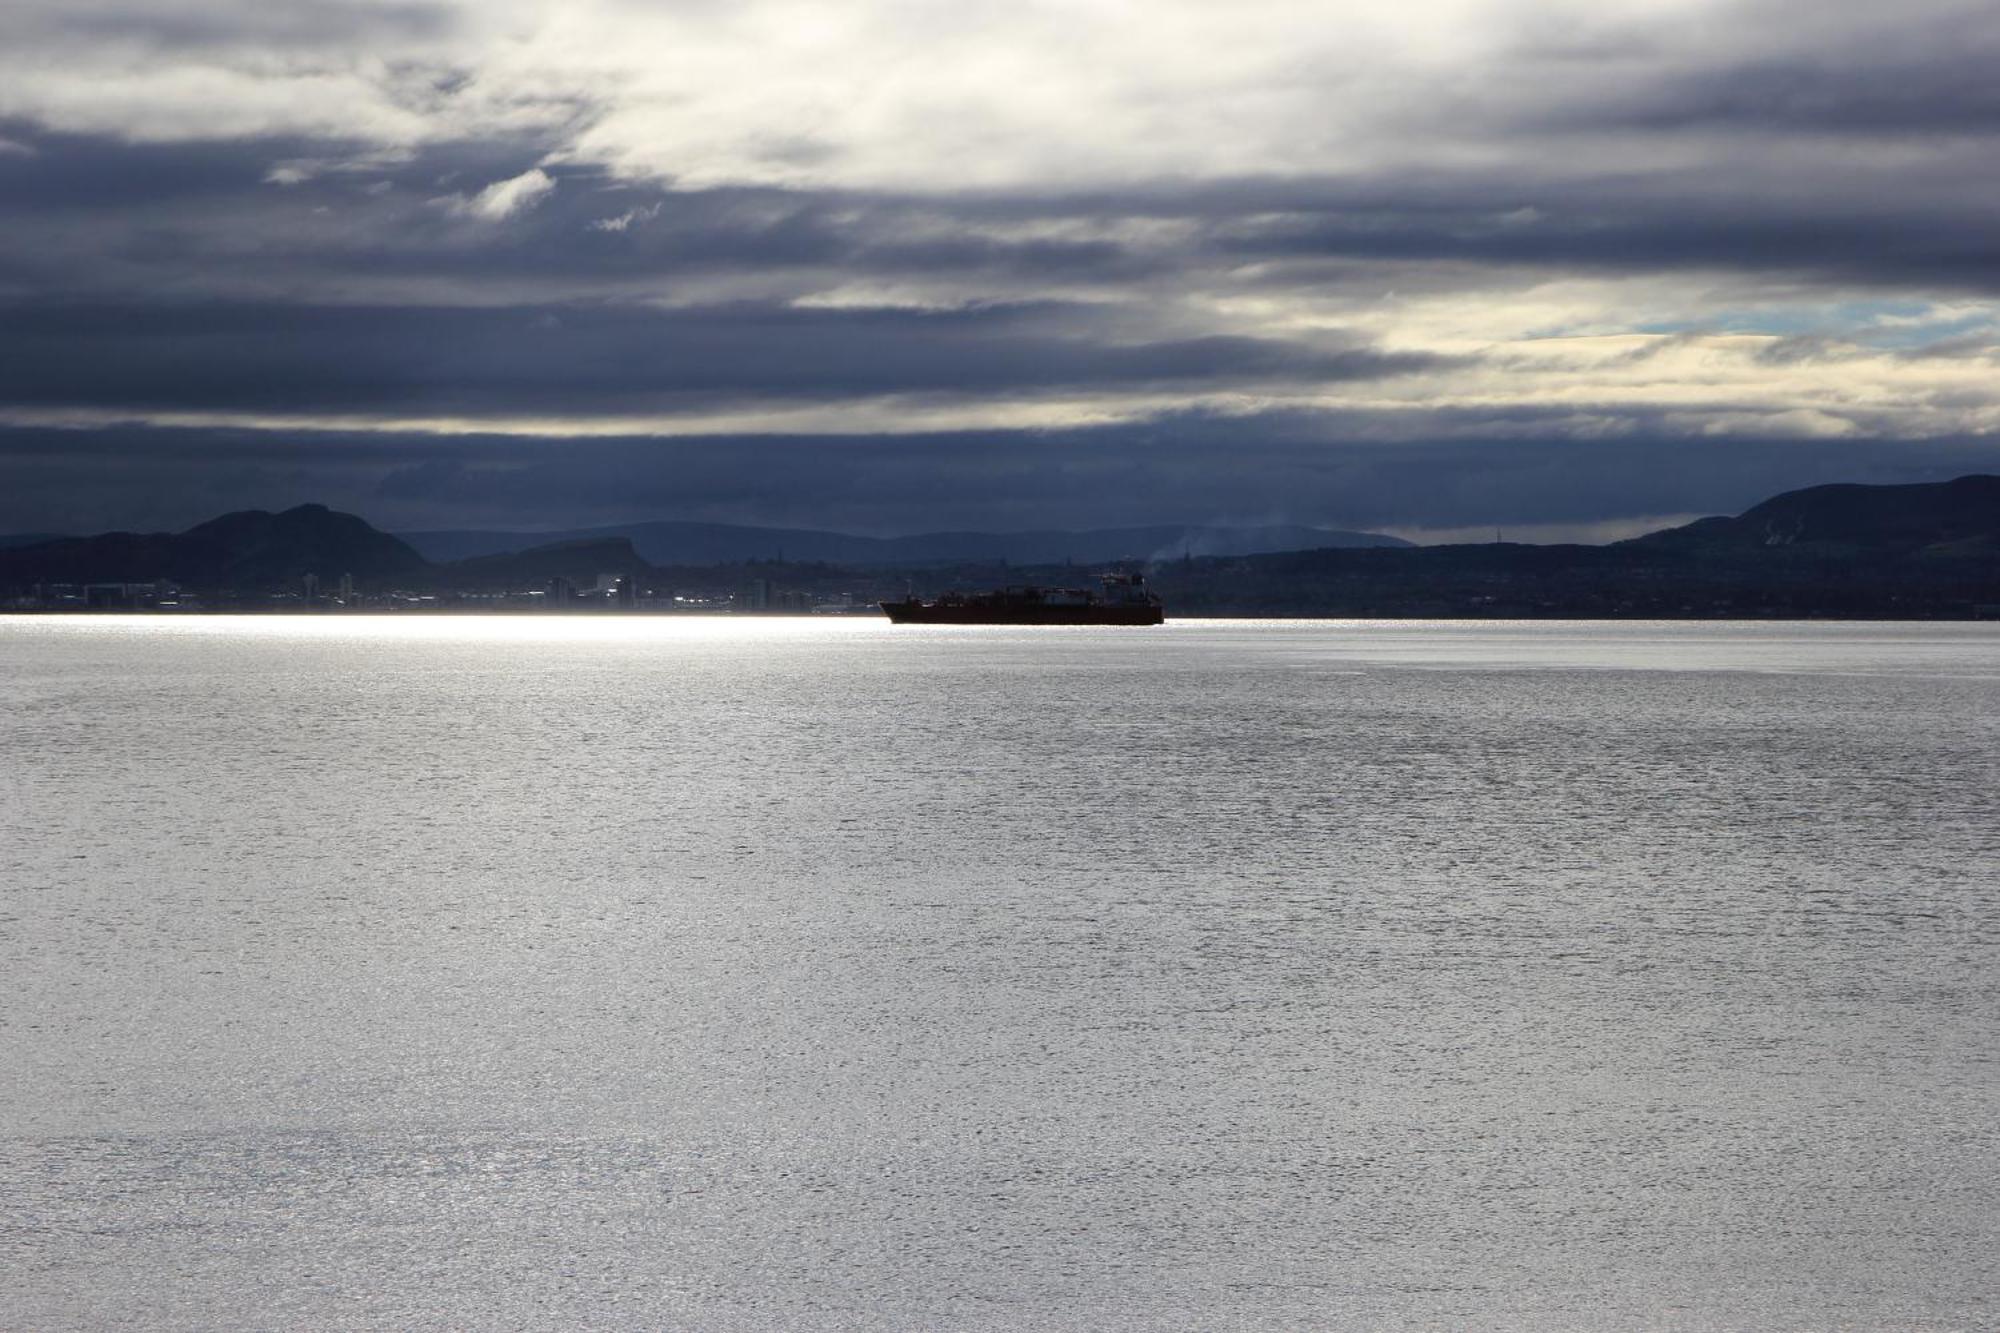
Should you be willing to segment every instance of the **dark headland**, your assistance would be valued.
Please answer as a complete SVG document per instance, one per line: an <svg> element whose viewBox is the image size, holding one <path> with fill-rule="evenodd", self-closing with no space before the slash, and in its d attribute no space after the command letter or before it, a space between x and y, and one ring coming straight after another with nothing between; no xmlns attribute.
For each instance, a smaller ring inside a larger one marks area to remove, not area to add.
<svg viewBox="0 0 2000 1333"><path fill-rule="evenodd" d="M1102 565L1143 568L1174 616L2000 619L2000 476L1978 475L1920 485L1826 485L1784 493L1745 511L1602 546L1493 543L1417 547L1375 534L1296 528L1241 529L1158 527L1079 533L947 533L886 540L810 531L663 523L565 533L430 532L397 537L319 505L228 514L180 533L0 537L0 609L19 611L392 609L867 610L880 598L1027 583L1077 584Z"/></svg>

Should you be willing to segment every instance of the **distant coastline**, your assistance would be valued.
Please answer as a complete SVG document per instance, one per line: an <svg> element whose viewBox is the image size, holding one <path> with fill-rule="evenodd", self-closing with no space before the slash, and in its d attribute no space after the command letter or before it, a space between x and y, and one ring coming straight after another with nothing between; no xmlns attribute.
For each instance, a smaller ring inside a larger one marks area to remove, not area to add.
<svg viewBox="0 0 2000 1333"><path fill-rule="evenodd" d="M1929 624L2000 623L2000 605L1961 610L1947 609L1934 614L1878 614L1766 613L1730 611L1645 614L1633 612L1572 613L1537 610L1462 613L1372 612L1366 614L1322 613L1207 612L1167 616L1166 624L1191 621L1296 622L1357 621L1377 622L1500 623L1516 621L1694 624L1731 623L1802 624L1806 623ZM402 617L413 618L546 618L552 613L449 605L390 609L365 607L300 609L281 607L121 608L3 609L0 619L80 620L141 617L163 619ZM849 611L627 610L590 609L557 614L574 618L615 620L740 619L773 620L888 619L877 607Z"/></svg>
<svg viewBox="0 0 2000 1333"><path fill-rule="evenodd" d="M2000 619L2000 476L1968 476L1947 482L1902 486L1831 485L1784 493L1733 517L1716 517L1605 546L1494 543L1417 547L1369 534L1326 531L1346 543L1296 550L1156 551L1028 564L992 553L902 561L786 558L773 532L773 555L663 564L648 558L631 535L592 537L437 561L359 517L314 506L230 514L178 534L130 533L0 544L0 611L59 614L432 613L870 615L880 601L1010 585L1073 586L1103 567L1143 570L1173 618L1974 621ZM993 534L942 534L900 549L1045 550L1052 544L1115 552L1122 531L1138 546L1187 529L1154 528L1089 534ZM1253 547L1279 530L1209 530ZM736 528L722 545L758 542Z"/></svg>

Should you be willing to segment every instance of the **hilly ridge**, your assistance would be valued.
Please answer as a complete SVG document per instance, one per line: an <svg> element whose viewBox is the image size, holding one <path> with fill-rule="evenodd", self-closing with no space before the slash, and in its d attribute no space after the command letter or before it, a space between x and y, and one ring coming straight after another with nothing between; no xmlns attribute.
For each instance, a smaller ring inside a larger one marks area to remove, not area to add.
<svg viewBox="0 0 2000 1333"><path fill-rule="evenodd" d="M372 581L421 575L429 566L422 556L398 539L376 529L357 516L335 512L320 504L305 504L282 512L241 511L221 516L177 534L122 532L54 540L0 549L0 583L171 581L198 587L254 588L293 583L310 573L330 578L345 574Z"/></svg>
<svg viewBox="0 0 2000 1333"><path fill-rule="evenodd" d="M1822 556L1865 551L1894 557L1971 555L2000 546L2000 476L1971 475L1944 482L1889 486L1830 484L1782 493L1734 517L1713 517L1636 538L1619 545L1711 553L1741 553L1755 550L1786 551Z"/></svg>
<svg viewBox="0 0 2000 1333"><path fill-rule="evenodd" d="M1175 615L1374 616L1725 616L1980 617L2000 615L2000 476L1967 476L1948 482L1895 486L1833 485L1783 493L1732 517L1711 518L1607 546L1511 544L1335 547L1219 555L1199 554L1185 528L1102 530L1125 549L1176 533L1184 542L1139 557ZM0 591L25 609L76 604L76 594L43 603L40 585L174 581L211 607L297 604L302 578L316 574L323 586L350 573L363 593L401 592L440 606L505 603L560 576L583 588L611 573L705 606L728 605L748 583L787 593L794 607L824 600L863 606L884 596L1021 583L1071 584L1112 558L1075 555L1078 533L1012 535L1055 543L1061 554L1023 540L994 555L983 534L930 535L946 555L916 562L891 539L850 539L875 558L836 559L797 538L803 530L722 529L741 556L721 563L711 541L704 560L662 560L630 536L604 533L441 562L353 516L305 504L279 513L243 510L174 534L115 533L0 547Z"/></svg>
<svg viewBox="0 0 2000 1333"><path fill-rule="evenodd" d="M1420 547L1409 551L1303 551L1217 562L1180 572L1169 566L1156 583L1184 613L1368 616L1765 617L1954 618L2000 616L2000 477L1974 475L1936 484L1819 486L1777 495L1733 517L1716 517L1605 546L1494 544Z"/></svg>

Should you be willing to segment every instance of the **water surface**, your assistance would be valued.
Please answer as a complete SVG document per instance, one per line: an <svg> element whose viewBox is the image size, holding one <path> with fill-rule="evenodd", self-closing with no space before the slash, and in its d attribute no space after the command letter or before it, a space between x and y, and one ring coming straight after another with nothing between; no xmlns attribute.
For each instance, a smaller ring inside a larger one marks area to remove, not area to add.
<svg viewBox="0 0 2000 1333"><path fill-rule="evenodd" d="M1994 1100L2000 1039L2000 626L1185 622L1156 630L913 629L867 619L0 618L0 1326L28 1328L1028 1327L1964 1328L2000 1324Z"/></svg>

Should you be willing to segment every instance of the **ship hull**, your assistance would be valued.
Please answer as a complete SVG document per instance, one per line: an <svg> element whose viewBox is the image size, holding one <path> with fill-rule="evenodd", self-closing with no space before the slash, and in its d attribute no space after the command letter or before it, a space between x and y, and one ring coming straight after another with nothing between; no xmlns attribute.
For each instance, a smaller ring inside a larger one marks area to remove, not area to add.
<svg viewBox="0 0 2000 1333"><path fill-rule="evenodd" d="M964 625L1098 625L1133 626L1164 624L1164 611L1159 605L1049 605L1017 606L962 604L931 604L912 602L881 602L881 609L895 624Z"/></svg>

